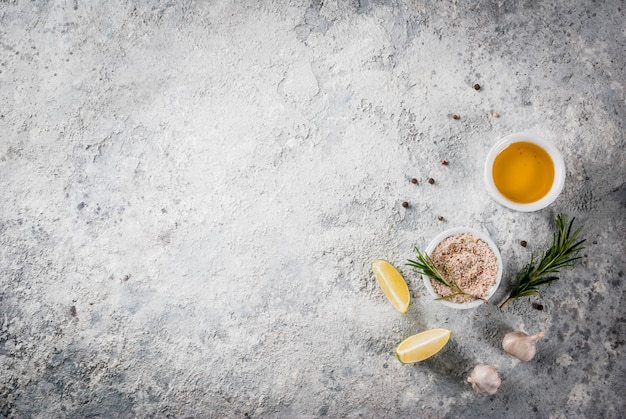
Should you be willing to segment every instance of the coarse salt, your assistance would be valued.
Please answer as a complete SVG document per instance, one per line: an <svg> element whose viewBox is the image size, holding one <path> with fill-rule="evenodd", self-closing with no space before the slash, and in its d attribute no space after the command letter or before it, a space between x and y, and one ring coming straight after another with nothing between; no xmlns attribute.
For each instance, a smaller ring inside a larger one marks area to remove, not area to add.
<svg viewBox="0 0 626 419"><path fill-rule="evenodd" d="M488 244L470 233L462 233L449 236L440 242L435 248L430 256L435 265L449 283L451 280L451 273L461 290L465 293L475 297L457 295L445 300L455 303L465 303L487 297L491 288L495 285L498 268L497 258ZM456 293L452 289L431 278L431 283L435 292L441 296L445 296Z"/></svg>

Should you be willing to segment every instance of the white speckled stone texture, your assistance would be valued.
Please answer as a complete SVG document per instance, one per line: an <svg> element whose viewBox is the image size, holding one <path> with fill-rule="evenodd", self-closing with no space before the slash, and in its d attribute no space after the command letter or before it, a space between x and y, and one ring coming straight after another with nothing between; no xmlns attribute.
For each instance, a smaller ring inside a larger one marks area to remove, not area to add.
<svg viewBox="0 0 626 419"><path fill-rule="evenodd" d="M312 417L586 418L623 416L626 390L624 276L626 268L626 6L623 1L328 1L4 0L0 2L0 416L12 418L87 417ZM455 311L435 303L405 263L437 233L452 226L469 226L488 233L499 247L505 264L502 285L491 304L468 311ZM552 206L534 213L513 212L490 200L482 181L483 161L490 147L503 135L528 130L552 140L562 153L568 170L564 191ZM580 259L537 297L519 299L498 310L519 270L550 242L558 212L577 219L588 241ZM435 357L414 365L399 364L393 351L409 335L440 326L453 330L451 342ZM383 257L398 267L407 280L414 300L407 315L396 313L375 283L369 262ZM500 342L506 331L546 332L534 360L523 364L503 352ZM497 366L503 383L499 392L486 398L475 393L465 379L478 362Z"/></svg>

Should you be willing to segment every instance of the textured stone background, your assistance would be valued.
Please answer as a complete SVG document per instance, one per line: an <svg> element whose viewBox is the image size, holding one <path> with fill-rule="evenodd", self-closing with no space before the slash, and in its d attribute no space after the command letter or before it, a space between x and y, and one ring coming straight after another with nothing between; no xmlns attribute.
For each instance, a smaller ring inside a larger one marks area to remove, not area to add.
<svg viewBox="0 0 626 419"><path fill-rule="evenodd" d="M626 7L623 1L284 1L2 1L0 8L0 415L8 417L525 417L556 418L623 416L626 390L624 285L626 220ZM503 300L517 271L550 241L555 214L576 215L588 240L583 258L537 298L516 300L500 312L493 303L464 313L441 307L428 296L419 280L403 263L436 234L451 226L466 225L488 232L501 249L506 271L494 303ZM564 192L552 206L536 213L517 213L501 207L488 198L482 182L482 164L488 150L503 135L528 129L553 140L562 152L568 169ZM395 346L406 337L432 327L451 328L454 337L442 352L421 364L401 365L394 356ZM396 314L379 290L368 264L379 256L388 259L404 273L414 298L408 315ZM500 350L502 335L513 330L547 331L535 360L521 364ZM502 390L492 397L478 396L464 379L476 363L496 364L503 380Z"/></svg>

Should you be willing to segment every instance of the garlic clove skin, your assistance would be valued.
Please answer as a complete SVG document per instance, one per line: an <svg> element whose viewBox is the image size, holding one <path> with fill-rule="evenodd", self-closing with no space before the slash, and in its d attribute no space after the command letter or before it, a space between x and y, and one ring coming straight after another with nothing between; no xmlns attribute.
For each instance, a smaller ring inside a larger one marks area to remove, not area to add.
<svg viewBox="0 0 626 419"><path fill-rule="evenodd" d="M472 384L473 389L482 395L492 395L496 393L501 384L501 380L495 367L488 365L476 365L471 374L466 380Z"/></svg>
<svg viewBox="0 0 626 419"><path fill-rule="evenodd" d="M536 342L545 336L545 332L541 332L533 335L529 335L523 332L510 332L505 335L502 344L504 350L511 355L525 362L529 361L536 355Z"/></svg>

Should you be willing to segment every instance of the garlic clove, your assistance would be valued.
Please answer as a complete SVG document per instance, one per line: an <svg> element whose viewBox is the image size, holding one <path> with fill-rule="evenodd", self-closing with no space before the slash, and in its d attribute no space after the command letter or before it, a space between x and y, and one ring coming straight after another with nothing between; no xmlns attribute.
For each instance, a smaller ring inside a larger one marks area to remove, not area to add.
<svg viewBox="0 0 626 419"><path fill-rule="evenodd" d="M536 342L545 336L545 332L529 335L523 332L510 332L505 335L502 344L504 350L511 355L525 362L530 360L536 355Z"/></svg>
<svg viewBox="0 0 626 419"><path fill-rule="evenodd" d="M476 365L467 381L471 383L474 390L483 395L492 395L496 393L501 384L501 380L495 367L488 365Z"/></svg>

